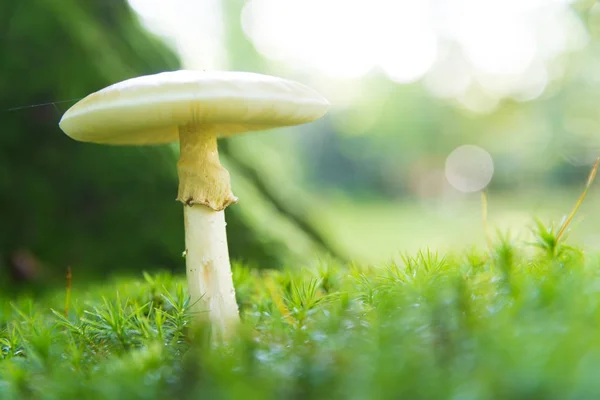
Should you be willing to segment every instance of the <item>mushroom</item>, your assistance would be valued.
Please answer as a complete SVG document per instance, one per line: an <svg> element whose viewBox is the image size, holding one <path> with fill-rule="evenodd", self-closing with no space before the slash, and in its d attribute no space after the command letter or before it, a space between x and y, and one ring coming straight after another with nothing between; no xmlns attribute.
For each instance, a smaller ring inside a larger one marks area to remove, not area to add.
<svg viewBox="0 0 600 400"><path fill-rule="evenodd" d="M177 200L184 204L184 213L187 280L192 311L207 318L215 331L225 334L237 324L239 317L227 245L224 209L237 201L231 190L229 172L220 164L217 146L217 139L253 131L303 124L320 118L328 111L329 103L325 98L312 89L299 83L267 75L246 72L200 71L180 70L137 77L114 84L87 96L71 107L62 117L59 126L69 136L77 141L117 145L141 145L164 144L180 140L180 157L177 165L179 184Z"/></svg>

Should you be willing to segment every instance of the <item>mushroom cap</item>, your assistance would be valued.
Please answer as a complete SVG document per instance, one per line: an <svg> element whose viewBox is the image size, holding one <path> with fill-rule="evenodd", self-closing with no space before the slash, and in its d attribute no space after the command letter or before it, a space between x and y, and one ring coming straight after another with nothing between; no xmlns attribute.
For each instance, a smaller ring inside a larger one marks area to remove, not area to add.
<svg viewBox="0 0 600 400"><path fill-rule="evenodd" d="M245 72L203 71L180 70L137 77L114 84L87 96L71 107L62 117L59 126L70 137L79 141L107 144L128 145L163 144L179 140L178 131L179 126L194 125L203 130L216 132L218 137L226 137L248 132L302 124L318 119L328 111L329 103L323 96L303 84L267 75Z"/></svg>

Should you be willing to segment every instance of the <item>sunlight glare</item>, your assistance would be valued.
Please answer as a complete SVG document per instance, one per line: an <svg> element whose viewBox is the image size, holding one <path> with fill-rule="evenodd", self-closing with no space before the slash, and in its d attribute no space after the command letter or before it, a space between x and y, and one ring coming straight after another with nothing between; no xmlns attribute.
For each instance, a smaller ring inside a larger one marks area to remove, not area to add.
<svg viewBox="0 0 600 400"><path fill-rule="evenodd" d="M362 76L378 65L393 79L405 83L418 79L431 67L436 57L436 36L432 28L426 28L428 21L428 2L423 0L393 2L386 0L371 1L363 0L350 1L338 0L321 1L317 0L252 0L247 3L242 14L242 23L245 31L262 54L272 59L283 60L299 68L308 67L330 76L351 78Z"/></svg>
<svg viewBox="0 0 600 400"><path fill-rule="evenodd" d="M566 67L560 56L566 52L579 50L588 43L589 37L580 19L570 7L571 0L268 0L248 0L243 7L240 20L244 33L263 56L274 61L273 66L288 70L292 76L308 76L315 80L357 81L372 71L379 70L394 82L405 84L421 80L432 95L442 98L455 99L466 108L478 112L489 112L505 97L526 102L538 98L552 82L562 78ZM168 3L161 0L128 0L149 29L167 38L181 55L185 68L227 68L227 55L223 30L222 0L173 0Z"/></svg>
<svg viewBox="0 0 600 400"><path fill-rule="evenodd" d="M424 84L431 94L440 98L455 98L466 92L472 81L472 77L473 73L470 66L461 54L456 51L452 45L442 42L437 61L425 77Z"/></svg>
<svg viewBox="0 0 600 400"><path fill-rule="evenodd" d="M147 29L165 38L167 42L173 43L176 50L181 58L184 68L197 69L216 69L223 68L227 62L227 55L223 46L222 18L220 0L204 0L200 1L184 0L171 0L167 2L160 0L128 0L130 5L139 16Z"/></svg>
<svg viewBox="0 0 600 400"><path fill-rule="evenodd" d="M391 2L383 0L369 3L371 7L376 6L377 18L372 22L371 41L377 43L377 63L391 79L399 83L409 83L419 80L432 67L437 57L437 36L431 24L431 9L429 0Z"/></svg>
<svg viewBox="0 0 600 400"><path fill-rule="evenodd" d="M242 24L245 32L253 41L260 52L267 57L277 60L283 60L291 64L316 69L325 74L347 77L358 77L369 71L373 66L374 50L378 47L371 42L372 38L365 34L362 18L369 13L369 4L363 1L346 2L342 0L331 0L327 1L311 0L298 1L288 0L250 0L242 11Z"/></svg>
<svg viewBox="0 0 600 400"><path fill-rule="evenodd" d="M486 73L501 75L506 74L519 74L526 70L536 56L537 44L529 22L520 10L511 4L515 0L503 2L484 0L466 0L454 11L458 14L453 20L453 35L462 44L465 54L475 67Z"/></svg>

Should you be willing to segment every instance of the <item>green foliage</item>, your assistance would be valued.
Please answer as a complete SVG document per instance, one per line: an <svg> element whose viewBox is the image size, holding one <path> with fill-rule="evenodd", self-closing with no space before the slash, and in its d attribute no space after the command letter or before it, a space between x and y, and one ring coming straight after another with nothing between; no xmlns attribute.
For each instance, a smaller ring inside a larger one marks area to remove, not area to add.
<svg viewBox="0 0 600 400"><path fill-rule="evenodd" d="M124 2L112 1L109 8L101 2L81 2L73 0L20 2L9 0L0 5L0 23L3 35L0 68L2 99L1 103L0 168L0 273L5 284L10 273L18 280L40 280L46 286L51 279L61 278L70 264L79 276L103 274L110 270L129 268L172 268L179 259L183 241L182 212L169 194L177 191L177 179L175 171L176 156L170 148L164 146L145 149L87 145L70 140L57 126L61 115L74 101L14 110L9 108L82 97L111 83L138 75L177 67L178 60L158 39L147 34ZM32 255L26 263L15 260L20 251ZM15 285L4 285L3 290L13 289Z"/></svg>
<svg viewBox="0 0 600 400"><path fill-rule="evenodd" d="M119 279L95 287L73 287L68 315L63 315L65 293L58 292L33 301L26 295L1 309L0 397L10 399L204 398L412 398L593 398L600 394L594 371L600 366L598 327L600 323L600 259L557 241L554 233L539 222L534 229L540 247L517 242L508 236L499 237L490 250L441 255L428 250L405 256L399 261L379 266L344 265L329 261L309 268L278 271L261 271L236 265L234 275L243 322L237 335L228 343L212 342L203 327L191 327L183 281L168 274L144 275L144 279ZM548 244L555 243L554 251L548 253Z"/></svg>

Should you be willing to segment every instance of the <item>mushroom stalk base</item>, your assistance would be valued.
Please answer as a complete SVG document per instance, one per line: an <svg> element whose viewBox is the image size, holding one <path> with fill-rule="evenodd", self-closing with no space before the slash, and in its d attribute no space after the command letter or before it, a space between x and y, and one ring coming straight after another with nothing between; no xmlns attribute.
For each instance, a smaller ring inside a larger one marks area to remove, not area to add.
<svg viewBox="0 0 600 400"><path fill-rule="evenodd" d="M214 332L223 335L230 333L239 320L239 315L233 283L227 244L224 211L215 211L203 205L196 205L184 207L187 278L192 312L197 320L210 322Z"/></svg>

